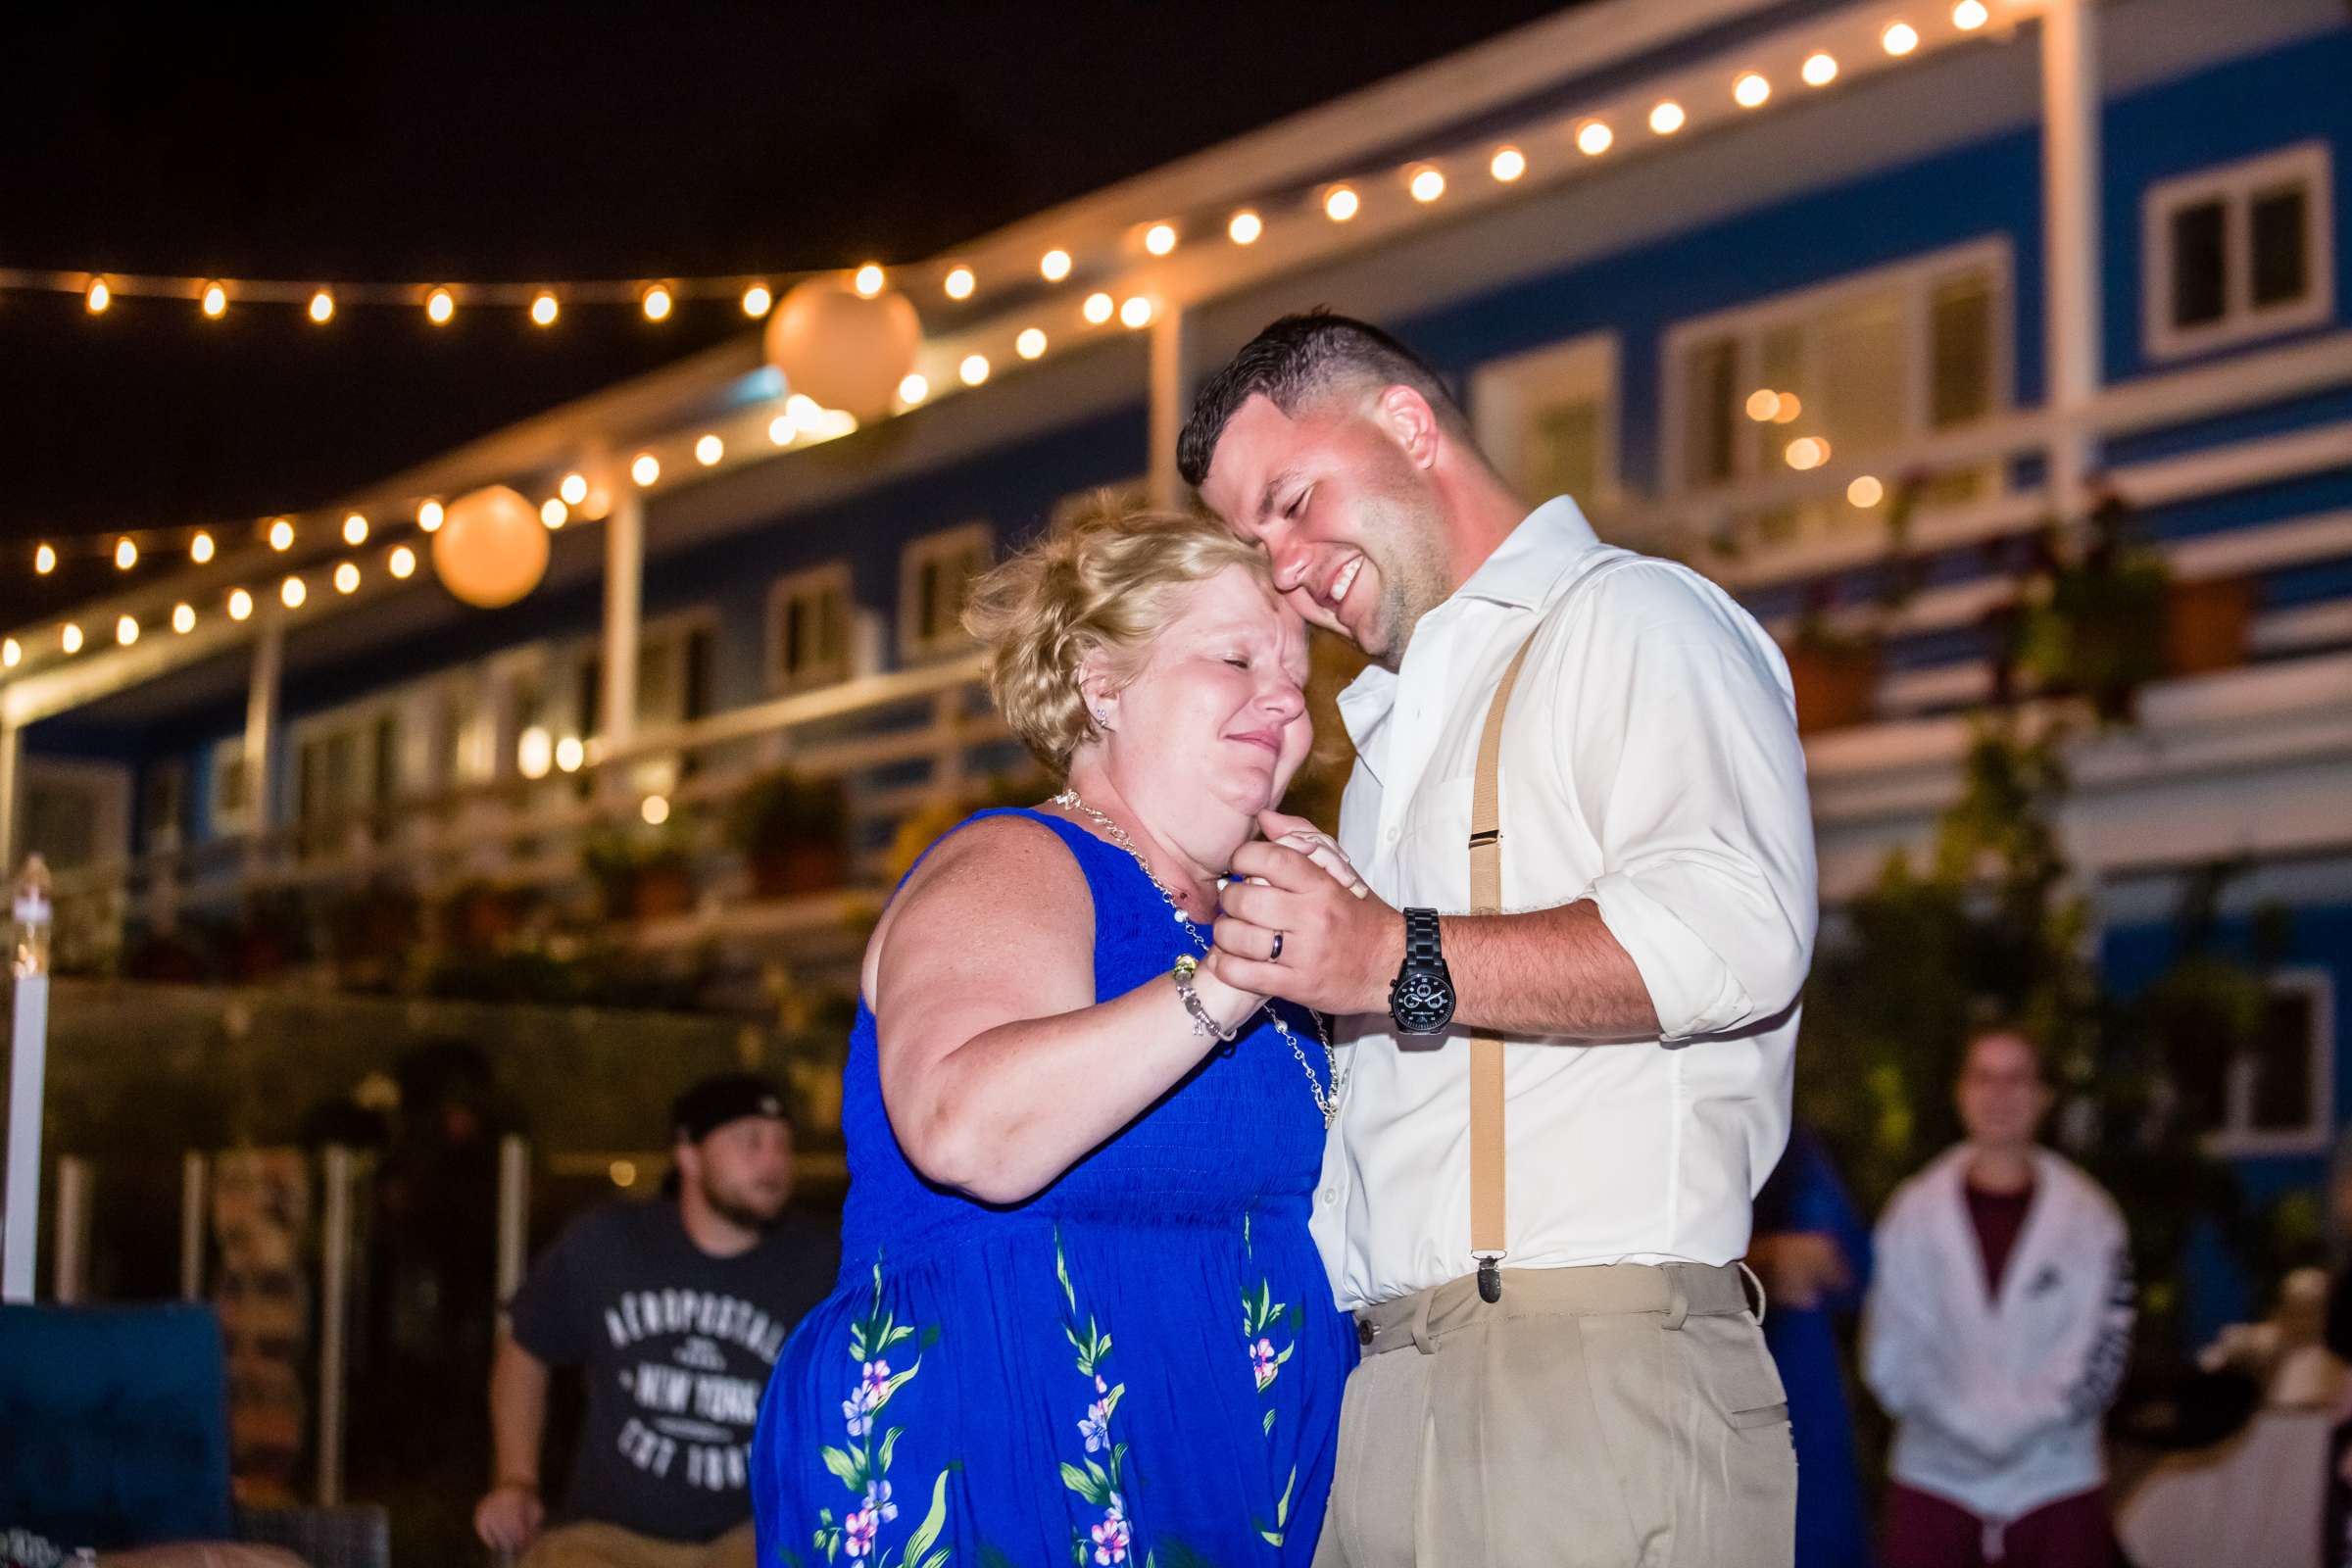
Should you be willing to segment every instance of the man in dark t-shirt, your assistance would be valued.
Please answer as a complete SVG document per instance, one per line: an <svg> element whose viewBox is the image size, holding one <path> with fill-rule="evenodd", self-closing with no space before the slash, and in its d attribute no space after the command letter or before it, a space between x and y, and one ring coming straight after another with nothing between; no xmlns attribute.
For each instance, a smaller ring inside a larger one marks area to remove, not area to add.
<svg viewBox="0 0 2352 1568"><path fill-rule="evenodd" d="M783 1215L792 1186L792 1138L779 1092L763 1078L733 1073L689 1088L674 1105L675 1200L607 1205L576 1220L538 1261L511 1304L511 1331L501 1338L490 1386L496 1474L476 1512L477 1534L494 1549L526 1553L525 1568L751 1568L755 1554L750 1517L748 1460L760 1397L792 1324L833 1286L837 1244L821 1227ZM586 1417L559 1527L542 1533L539 1464L550 1368L581 1366L588 1386Z"/></svg>

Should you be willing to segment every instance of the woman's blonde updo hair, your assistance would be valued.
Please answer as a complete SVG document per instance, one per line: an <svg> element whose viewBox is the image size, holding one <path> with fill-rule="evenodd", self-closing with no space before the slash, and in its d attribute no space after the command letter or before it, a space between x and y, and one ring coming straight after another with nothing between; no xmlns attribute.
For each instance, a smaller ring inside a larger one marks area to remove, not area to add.
<svg viewBox="0 0 2352 1568"><path fill-rule="evenodd" d="M1098 732L1080 685L1089 656L1101 655L1114 688L1125 685L1142 668L1151 641L1177 612L1184 590L1229 567L1240 566L1272 591L1270 568L1262 552L1209 516L1137 508L1106 492L1088 499L1032 543L971 584L962 622L986 652L986 676L992 698L1012 731L1058 777L1065 774L1074 751Z"/></svg>

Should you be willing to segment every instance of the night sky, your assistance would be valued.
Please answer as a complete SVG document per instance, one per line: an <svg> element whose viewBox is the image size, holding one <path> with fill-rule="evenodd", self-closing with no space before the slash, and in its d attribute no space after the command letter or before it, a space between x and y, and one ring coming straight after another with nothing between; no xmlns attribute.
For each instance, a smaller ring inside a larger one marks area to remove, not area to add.
<svg viewBox="0 0 2352 1568"><path fill-rule="evenodd" d="M715 274L921 257L1558 9L1558 0L1488 0L1457 7L1193 0L1180 6L521 5L378 14L337 6L244 22L214 8L54 7L0 23L0 265L310 280L514 280ZM0 404L8 469L0 488L0 620L13 624L106 587L112 571L87 548L50 580L31 576L31 541L298 512L463 441L748 329L733 304L692 303L658 327L629 308L574 309L544 332L514 311L465 313L436 330L416 311L346 308L322 330L289 308L254 306L208 322L186 302L122 299L94 318L74 295L0 295Z"/></svg>

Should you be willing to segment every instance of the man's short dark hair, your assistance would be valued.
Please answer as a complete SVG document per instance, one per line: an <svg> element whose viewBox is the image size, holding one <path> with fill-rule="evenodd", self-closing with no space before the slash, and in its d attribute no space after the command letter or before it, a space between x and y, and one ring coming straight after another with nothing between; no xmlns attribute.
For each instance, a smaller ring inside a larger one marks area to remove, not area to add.
<svg viewBox="0 0 2352 1568"><path fill-rule="evenodd" d="M1177 467L1187 483L1197 488L1204 481L1223 431L1235 413L1252 396L1263 394L1288 416L1313 398L1351 383L1410 386L1456 434L1467 436L1468 426L1460 406L1436 369L1384 330L1361 320L1318 310L1282 318L1264 328L1200 390L1178 443Z"/></svg>

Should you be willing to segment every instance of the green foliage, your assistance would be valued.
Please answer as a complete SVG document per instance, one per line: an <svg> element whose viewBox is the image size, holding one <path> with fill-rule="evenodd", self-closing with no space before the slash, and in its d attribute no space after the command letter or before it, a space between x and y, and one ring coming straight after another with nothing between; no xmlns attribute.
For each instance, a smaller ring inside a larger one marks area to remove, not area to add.
<svg viewBox="0 0 2352 1568"><path fill-rule="evenodd" d="M2163 556L2136 546L2130 537L2132 514L2121 499L2109 496L2093 508L2087 542L2078 558L2069 560L2055 531L2046 529L2036 567L2022 583L2011 653L2017 665L2043 691L2085 698L2102 723L2127 723L2133 717L2138 690L2165 672L2164 641L2170 574Z"/></svg>

